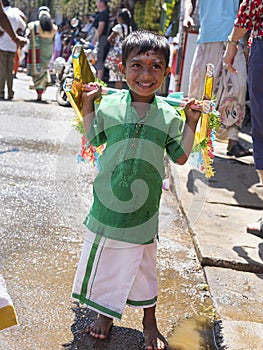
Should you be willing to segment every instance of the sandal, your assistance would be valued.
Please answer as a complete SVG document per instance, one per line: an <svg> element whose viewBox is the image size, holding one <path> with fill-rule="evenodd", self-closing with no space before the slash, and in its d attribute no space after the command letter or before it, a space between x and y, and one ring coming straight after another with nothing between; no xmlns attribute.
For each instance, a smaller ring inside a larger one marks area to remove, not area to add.
<svg viewBox="0 0 263 350"><path fill-rule="evenodd" d="M258 237L263 238L263 218L260 218L256 223L250 224L247 226L247 233L248 233L258 236Z"/></svg>
<svg viewBox="0 0 263 350"><path fill-rule="evenodd" d="M229 150L227 151L227 155L230 156L241 157L245 156L252 155L252 152L249 150L244 148L241 144L237 142L237 143L232 146L231 150Z"/></svg>

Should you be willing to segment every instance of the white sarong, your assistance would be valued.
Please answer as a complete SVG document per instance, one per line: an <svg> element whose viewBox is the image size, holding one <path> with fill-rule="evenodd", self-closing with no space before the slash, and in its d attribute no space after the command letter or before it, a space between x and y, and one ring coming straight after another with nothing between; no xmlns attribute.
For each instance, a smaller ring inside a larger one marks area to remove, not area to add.
<svg viewBox="0 0 263 350"><path fill-rule="evenodd" d="M0 331L17 325L18 323L16 313L11 298L8 293L7 290L5 282L2 276L0 274Z"/></svg>
<svg viewBox="0 0 263 350"><path fill-rule="evenodd" d="M156 240L152 244L139 245L107 239L88 230L86 234L75 278L73 289L72 296L80 301L81 304L85 304L91 309L110 318L121 319L124 308L126 304L138 308L147 308L156 304L157 298L158 286L156 268L157 244Z"/></svg>

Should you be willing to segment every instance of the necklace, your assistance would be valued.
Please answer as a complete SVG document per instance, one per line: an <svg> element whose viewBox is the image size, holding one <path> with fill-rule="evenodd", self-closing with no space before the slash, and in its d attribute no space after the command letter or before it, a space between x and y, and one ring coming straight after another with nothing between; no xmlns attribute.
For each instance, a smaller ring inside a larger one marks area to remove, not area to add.
<svg viewBox="0 0 263 350"><path fill-rule="evenodd" d="M143 132L144 135L144 130L143 126L144 128L145 119L143 120L141 120L134 125L134 130L133 141L134 141L131 145L132 148L135 148L136 146L135 142L137 141L135 140L139 138L141 133Z"/></svg>
<svg viewBox="0 0 263 350"><path fill-rule="evenodd" d="M145 134L145 124L149 115L148 110L145 114L143 118L138 118L138 114L136 110L132 106L129 108L127 108L126 117L126 122L123 127L124 127L123 144L120 151L119 164L119 172L121 180L121 184L127 187L136 177L140 165L141 159L141 155L143 151L143 142ZM137 122L133 123L136 116Z"/></svg>

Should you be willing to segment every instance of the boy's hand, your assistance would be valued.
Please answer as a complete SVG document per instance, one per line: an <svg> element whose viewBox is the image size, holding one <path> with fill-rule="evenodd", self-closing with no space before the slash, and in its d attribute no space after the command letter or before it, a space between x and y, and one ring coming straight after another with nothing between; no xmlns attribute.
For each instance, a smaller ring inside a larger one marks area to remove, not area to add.
<svg viewBox="0 0 263 350"><path fill-rule="evenodd" d="M185 105L184 109L186 117L186 121L191 122L197 123L201 115L202 109L203 109L203 105L202 101L194 100L196 99L190 99Z"/></svg>
<svg viewBox="0 0 263 350"><path fill-rule="evenodd" d="M82 114L85 133L87 134L89 130L92 121L95 116L94 109L94 101L101 96L101 94L102 86L98 83L90 83L84 85L84 91L82 94L82 103L83 101L82 109Z"/></svg>
<svg viewBox="0 0 263 350"><path fill-rule="evenodd" d="M84 106L87 103L94 103L94 102L97 98L101 97L102 91L102 87L99 83L93 82L84 85L84 91L82 95L82 101Z"/></svg>

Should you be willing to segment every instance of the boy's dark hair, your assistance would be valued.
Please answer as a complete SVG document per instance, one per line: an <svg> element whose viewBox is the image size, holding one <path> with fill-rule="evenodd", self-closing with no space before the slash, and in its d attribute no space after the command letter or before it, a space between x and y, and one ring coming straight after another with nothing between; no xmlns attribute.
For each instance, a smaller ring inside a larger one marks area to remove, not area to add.
<svg viewBox="0 0 263 350"><path fill-rule="evenodd" d="M138 54L147 52L148 50L160 51L165 59L166 63L166 67L168 67L170 54L170 46L168 40L163 36L157 33L144 30L135 31L128 35L126 39L123 41L122 48L122 63L125 67L128 56L133 50Z"/></svg>

